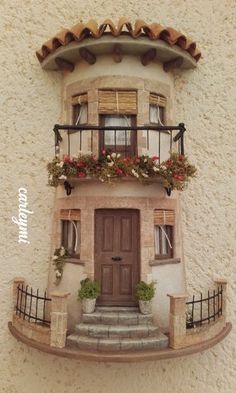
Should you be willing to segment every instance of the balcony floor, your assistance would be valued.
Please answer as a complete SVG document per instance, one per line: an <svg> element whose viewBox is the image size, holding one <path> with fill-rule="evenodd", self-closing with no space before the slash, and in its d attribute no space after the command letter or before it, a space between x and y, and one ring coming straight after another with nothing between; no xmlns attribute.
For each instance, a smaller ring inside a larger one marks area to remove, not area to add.
<svg viewBox="0 0 236 393"><path fill-rule="evenodd" d="M226 323L226 325L219 334L212 338L204 341L198 344L192 345L186 348L174 350L170 348L158 350L144 350L137 352L130 351L110 352L102 352L76 349L71 347L59 348L52 347L49 345L43 344L29 338L20 333L12 324L12 322L8 322L8 326L11 333L17 340L22 342L29 346L44 352L57 356L80 360L107 362L134 362L167 359L178 357L185 356L204 351L212 347L224 339L228 335L232 328L231 323Z"/></svg>

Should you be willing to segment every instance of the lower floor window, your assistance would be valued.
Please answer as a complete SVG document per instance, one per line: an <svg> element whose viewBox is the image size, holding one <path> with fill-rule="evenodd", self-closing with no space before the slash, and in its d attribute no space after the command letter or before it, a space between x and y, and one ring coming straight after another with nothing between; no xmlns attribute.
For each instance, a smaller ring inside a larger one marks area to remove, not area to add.
<svg viewBox="0 0 236 393"><path fill-rule="evenodd" d="M173 253L172 242L173 239L172 226L166 225L155 225L155 233L154 231L155 239L155 258L169 258L173 257Z"/></svg>
<svg viewBox="0 0 236 393"><path fill-rule="evenodd" d="M155 258L158 259L169 258L173 258L174 254L173 249L174 225L175 225L175 214L174 210L156 209L158 210L154 210L154 236Z"/></svg>
<svg viewBox="0 0 236 393"><path fill-rule="evenodd" d="M61 213L61 245L66 249L67 253L70 257L74 257L79 258L80 256L80 210L74 209L70 209L72 210L62 210Z"/></svg>

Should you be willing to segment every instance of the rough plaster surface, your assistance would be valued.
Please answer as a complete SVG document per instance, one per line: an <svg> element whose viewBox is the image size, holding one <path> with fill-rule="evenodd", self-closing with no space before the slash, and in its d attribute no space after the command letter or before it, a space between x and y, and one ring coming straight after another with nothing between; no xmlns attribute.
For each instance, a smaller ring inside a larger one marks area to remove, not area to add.
<svg viewBox="0 0 236 393"><path fill-rule="evenodd" d="M94 16L100 21L109 16L116 20L125 14L133 20L140 18L172 26L194 37L203 51L203 58L200 62L197 70L175 74L176 96L176 120L187 124L186 147L190 158L198 166L198 177L182 196L185 257L189 292L206 289L212 284L212 279L217 276L224 276L229 279L228 303L229 309L228 318L235 325L236 286L235 265L235 224L236 220L235 199L236 179L235 160L236 146L235 127L235 33L234 29L236 5L235 0L183 0L113 1L89 0L85 2L73 0L37 0L2 0L0 4L0 51L1 73L0 117L1 121L0 157L2 186L0 199L1 217L0 227L1 233L0 253L1 257L0 290L0 393L85 393L156 392L165 393L234 392L236 385L236 371L235 328L225 340L212 349L186 358L135 364L98 364L62 359L36 351L16 341L8 332L7 322L11 317L11 281L14 276L23 276L35 287L42 288L46 286L50 248L51 221L54 199L54 191L46 186L47 178L45 168L46 163L53 153L53 136L51 129L54 123L60 121L60 73L41 71L34 52L41 44L64 26L71 26L80 19L87 20ZM11 221L11 216L17 214L17 193L20 186L27 187L29 207L35 212L29 219L29 235L30 245L17 245L17 228Z"/></svg>

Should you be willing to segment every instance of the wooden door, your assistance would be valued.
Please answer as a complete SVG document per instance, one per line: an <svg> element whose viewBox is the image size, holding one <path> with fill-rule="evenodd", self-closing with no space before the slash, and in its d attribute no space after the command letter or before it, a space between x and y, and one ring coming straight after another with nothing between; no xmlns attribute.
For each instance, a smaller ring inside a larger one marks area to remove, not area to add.
<svg viewBox="0 0 236 393"><path fill-rule="evenodd" d="M101 290L101 294L98 300L98 304L105 305L125 305L129 306L136 305L135 292L135 287L139 279L139 250L140 246L139 237L139 212L135 210L121 209L116 210L110 209L104 210L97 210L95 216L95 280L99 282Z"/></svg>

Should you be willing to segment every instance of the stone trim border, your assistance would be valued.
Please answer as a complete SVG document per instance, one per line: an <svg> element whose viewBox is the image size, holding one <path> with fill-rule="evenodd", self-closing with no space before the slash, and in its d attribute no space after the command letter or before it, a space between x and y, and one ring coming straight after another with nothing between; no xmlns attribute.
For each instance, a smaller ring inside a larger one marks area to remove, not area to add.
<svg viewBox="0 0 236 393"><path fill-rule="evenodd" d="M168 265L181 263L181 259L179 258L170 258L168 259L163 259L157 260L159 259L151 260L149 261L149 265L152 266L157 266Z"/></svg>
<svg viewBox="0 0 236 393"><path fill-rule="evenodd" d="M31 347L50 354L66 358L80 360L104 362L116 362L125 363L145 361L150 361L174 358L178 357L185 356L204 351L212 347L224 339L230 332L232 328L232 323L226 323L225 327L215 336L208 340L203 341L200 343L181 349L174 350L170 348L162 350L156 351L128 352L116 353L109 353L75 350L68 348L58 348L35 341L25 336L14 327L10 321L8 327L12 335L19 341Z"/></svg>

